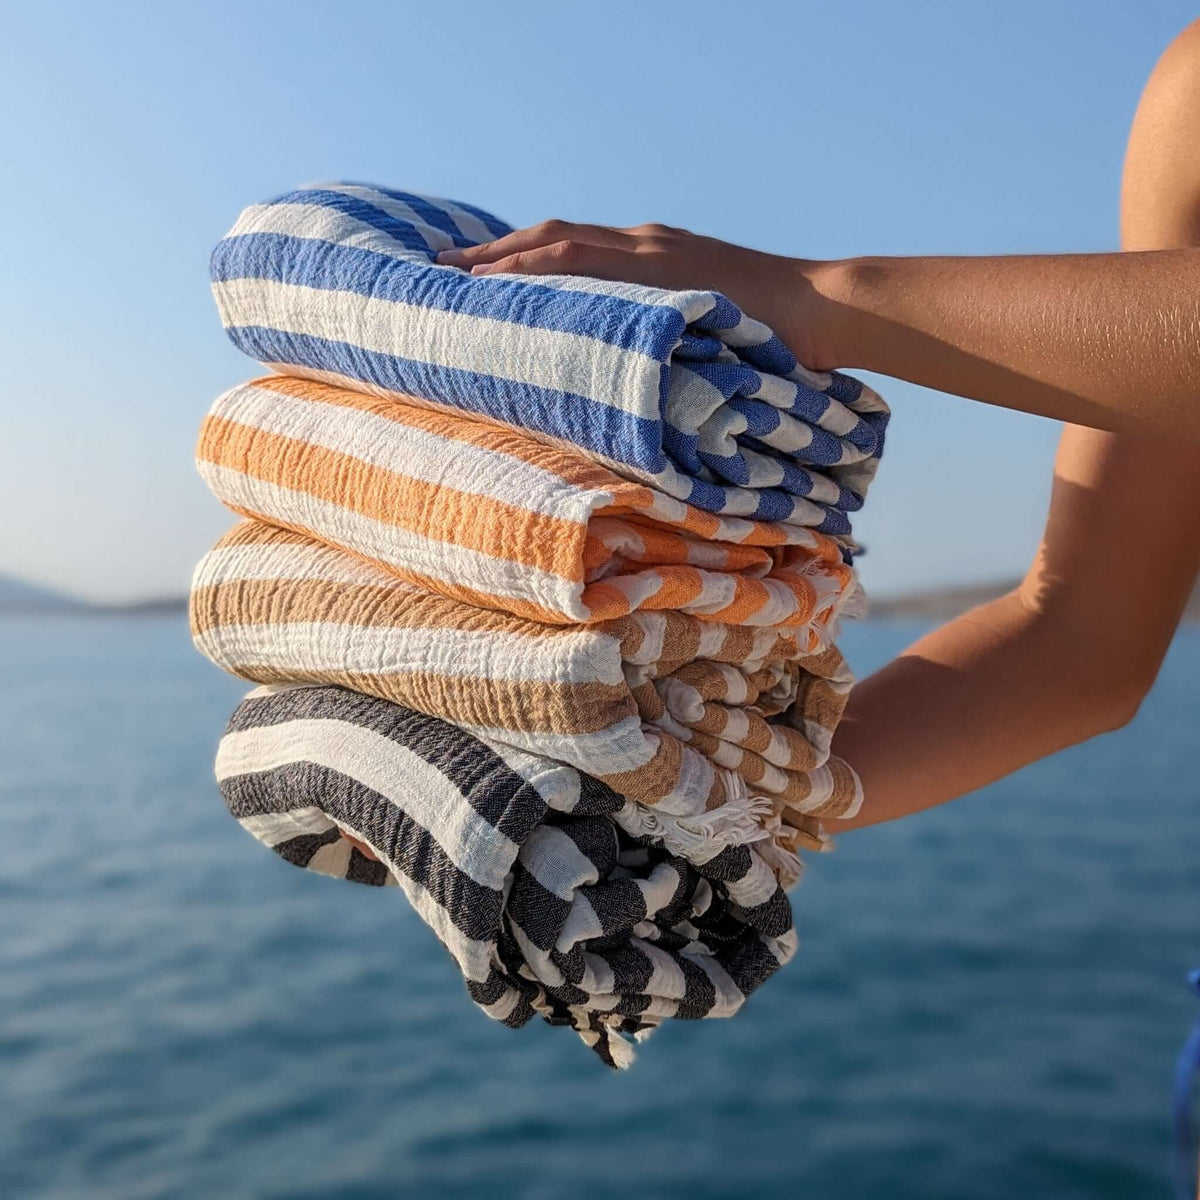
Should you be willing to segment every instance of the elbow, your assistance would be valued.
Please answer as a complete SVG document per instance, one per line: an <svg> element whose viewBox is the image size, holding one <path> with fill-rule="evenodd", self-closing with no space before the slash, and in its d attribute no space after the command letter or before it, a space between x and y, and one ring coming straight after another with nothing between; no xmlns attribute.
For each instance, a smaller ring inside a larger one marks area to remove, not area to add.
<svg viewBox="0 0 1200 1200"><path fill-rule="evenodd" d="M1130 686L1109 696L1102 705L1098 705L1094 714L1094 728L1092 736L1114 732L1127 726L1135 719L1142 702L1149 690L1149 686Z"/></svg>
<svg viewBox="0 0 1200 1200"><path fill-rule="evenodd" d="M1044 710L1069 744L1122 729L1133 721L1154 684L1170 640L1170 632L1156 626L1139 631L1141 636L1111 629L1106 622L1081 619L1077 606L1071 603L1048 605L1041 595L1031 598L1022 588L1017 599L1032 620L1049 707Z"/></svg>
<svg viewBox="0 0 1200 1200"><path fill-rule="evenodd" d="M1084 705L1086 727L1080 740L1117 731L1129 725L1137 715L1143 701L1153 685L1155 673L1130 672L1115 673L1103 680L1093 681L1087 690L1087 699Z"/></svg>

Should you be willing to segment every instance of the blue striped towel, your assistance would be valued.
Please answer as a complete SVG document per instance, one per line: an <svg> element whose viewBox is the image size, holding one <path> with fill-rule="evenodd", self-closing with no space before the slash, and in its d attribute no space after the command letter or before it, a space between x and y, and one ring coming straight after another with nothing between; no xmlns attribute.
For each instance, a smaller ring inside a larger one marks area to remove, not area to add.
<svg viewBox="0 0 1200 1200"><path fill-rule="evenodd" d="M398 393L482 415L576 447L622 473L709 512L802 525L843 539L849 555L850 512L860 508L882 448L888 408L872 390L848 375L807 371L771 330L713 291L673 291L579 277L477 276L433 262L437 251L502 237L511 227L473 206L374 186L338 183L309 186L245 210L211 257L214 292L226 330L239 349L275 370L371 391Z"/></svg>

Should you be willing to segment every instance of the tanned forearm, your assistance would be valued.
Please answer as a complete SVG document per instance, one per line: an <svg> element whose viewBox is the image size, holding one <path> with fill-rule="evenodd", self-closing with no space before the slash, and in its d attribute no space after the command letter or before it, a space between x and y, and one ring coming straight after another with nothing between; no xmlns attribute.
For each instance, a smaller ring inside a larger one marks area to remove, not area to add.
<svg viewBox="0 0 1200 1200"><path fill-rule="evenodd" d="M957 258L865 258L836 263L798 264L803 283L820 291L824 303L799 301L798 320L817 316L825 325L815 338L840 365L865 368L939 390L1094 428L1200 439L1200 250L1188 248L1131 253Z"/></svg>
<svg viewBox="0 0 1200 1200"><path fill-rule="evenodd" d="M835 738L834 752L857 767L867 800L858 818L828 823L831 832L888 821L939 804L984 786L1035 760L1121 724L1136 706L1137 690L1084 645L1059 620L1035 609L1017 591L976 609L925 636L881 670L857 685ZM1086 678L1078 673L1092 663Z"/></svg>

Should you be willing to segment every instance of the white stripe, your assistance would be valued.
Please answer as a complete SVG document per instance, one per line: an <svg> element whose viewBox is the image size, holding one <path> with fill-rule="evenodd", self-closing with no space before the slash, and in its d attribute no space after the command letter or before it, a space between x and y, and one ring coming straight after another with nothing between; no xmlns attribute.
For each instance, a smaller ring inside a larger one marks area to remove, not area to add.
<svg viewBox="0 0 1200 1200"><path fill-rule="evenodd" d="M353 779L382 797L429 833L459 870L479 884L499 890L519 847L479 815L446 775L400 743L350 721L312 718L227 733L220 743L216 767L218 779L269 771L296 762L325 767Z"/></svg>
<svg viewBox="0 0 1200 1200"><path fill-rule="evenodd" d="M503 1023L519 1003L520 995L514 988L507 988L500 998L491 1004L479 1004L479 1007L490 1017Z"/></svg>
<svg viewBox="0 0 1200 1200"><path fill-rule="evenodd" d="M749 855L751 865L746 874L737 880L727 881L726 886L730 896L735 902L745 908L755 907L768 901L774 893L778 885L775 875L767 864L755 851Z"/></svg>
<svg viewBox="0 0 1200 1200"><path fill-rule="evenodd" d="M592 859L582 852L570 836L557 827L543 824L533 830L521 848L519 858L522 864L546 891L565 901L571 901L580 886L597 883L599 879L598 871Z"/></svg>
<svg viewBox="0 0 1200 1200"><path fill-rule="evenodd" d="M584 396L600 404L656 421L660 419L658 387L663 364L647 355L580 334L541 329L512 322L347 293L252 278L240 278L212 284L225 326L264 326L292 334L312 336L350 344L372 352L400 356L444 367Z"/></svg>
<svg viewBox="0 0 1200 1200"><path fill-rule="evenodd" d="M426 262L422 256L416 255L390 234L328 207L297 204L270 204L251 206L244 210L227 238L263 233L326 241L351 248L367 250L394 258L400 258L414 262Z"/></svg>
<svg viewBox="0 0 1200 1200"><path fill-rule="evenodd" d="M213 406L210 416L329 449L406 478L494 500L512 507L585 525L593 509L612 503L611 493L577 487L558 475L502 451L421 429L403 421L404 405L396 405L398 420L352 407L289 395L276 389L251 383L226 392Z"/></svg>
<svg viewBox="0 0 1200 1200"><path fill-rule="evenodd" d="M461 407L406 395L335 371L306 367L298 364L265 361L261 364L276 373L322 382L445 412L462 413ZM672 499L687 501L694 489L694 481L669 463L658 473L647 472L599 453L589 451L589 456L624 479L644 485ZM787 517L773 523L775 527L799 531L798 543L811 545L812 534L806 527L820 524L825 516L824 511L808 500L797 496L789 496L792 509ZM762 500L756 491L725 484L723 488L725 505L718 517L752 518ZM524 430L527 435L539 442L578 453L578 445L536 431ZM849 487L849 473L861 468L846 468L844 477ZM834 487L828 479L818 479L823 486ZM876 460L867 460L873 474ZM739 540L734 536L727 540Z"/></svg>
<svg viewBox="0 0 1200 1200"><path fill-rule="evenodd" d="M371 518L301 490L286 488L227 467L198 459L197 470L218 499L228 505L309 533L322 542L333 542L363 556L424 577L468 587L481 594L530 603L579 621L589 616L581 601L582 585L535 567L446 542L432 540L404 527ZM389 586L394 577L380 570L377 586Z"/></svg>
<svg viewBox="0 0 1200 1200"><path fill-rule="evenodd" d="M652 919L673 897L679 886L681 879L678 871L668 863L660 863L650 874L648 878L634 880L643 895L648 920Z"/></svg>
<svg viewBox="0 0 1200 1200"><path fill-rule="evenodd" d="M199 651L234 673L263 668L289 670L297 681L312 679L313 673L346 672L369 674L379 677L433 673L450 678L526 682L622 684L619 653L598 643L609 639L586 632L564 634L545 640L516 638L510 632L429 627L405 628L317 622L279 622L266 625L219 624L195 636Z"/></svg>
<svg viewBox="0 0 1200 1200"><path fill-rule="evenodd" d="M318 848L309 861L306 868L320 874L341 878L345 878L348 869L352 847L348 841L340 836L336 841Z"/></svg>
<svg viewBox="0 0 1200 1200"><path fill-rule="evenodd" d="M258 840L271 848L299 836L326 833L335 823L320 809L314 806L307 806L284 813L266 813L239 818L239 823ZM221 760L219 751L217 781L229 776L230 772L222 772L220 768Z"/></svg>
<svg viewBox="0 0 1200 1200"><path fill-rule="evenodd" d="M632 944L644 953L653 966L652 974L644 990L647 994L657 997L676 1000L680 1000L684 997L686 988L686 979L680 966L671 956L645 939L635 937L630 939Z"/></svg>
<svg viewBox="0 0 1200 1200"><path fill-rule="evenodd" d="M276 580L305 581L317 579L337 584L381 586L381 571L346 553L315 543L249 544L216 546L200 560L193 583L194 588L216 585L237 580ZM421 590L386 575L386 586L418 595Z"/></svg>
<svg viewBox="0 0 1200 1200"><path fill-rule="evenodd" d="M640 769L652 760L657 750L657 744L646 738L638 716L630 716L597 732L574 734L562 734L546 731L528 733L456 720L455 724L476 736L490 741L505 742L521 750L559 760L593 775L615 775ZM688 807L688 816L703 810L703 800L693 796Z"/></svg>
<svg viewBox="0 0 1200 1200"><path fill-rule="evenodd" d="M556 940L555 950L559 953L567 954L575 947L604 935L603 925L588 898L586 892L581 891L571 898L571 907Z"/></svg>

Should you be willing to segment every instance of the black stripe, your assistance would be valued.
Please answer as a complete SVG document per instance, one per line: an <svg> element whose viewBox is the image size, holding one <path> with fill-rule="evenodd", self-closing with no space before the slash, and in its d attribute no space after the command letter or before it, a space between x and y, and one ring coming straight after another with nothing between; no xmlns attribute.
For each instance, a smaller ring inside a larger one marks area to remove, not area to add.
<svg viewBox="0 0 1200 1200"><path fill-rule="evenodd" d="M630 941L626 939L604 950L601 955L614 974L614 989L616 993L642 999L641 1005L635 1009L642 1012L649 1000L645 993L655 966L643 951Z"/></svg>
<svg viewBox="0 0 1200 1200"><path fill-rule="evenodd" d="M742 993L748 996L779 969L779 961L759 936L747 930L744 939L733 949L719 956L718 960Z"/></svg>
<svg viewBox="0 0 1200 1200"><path fill-rule="evenodd" d="M685 976L685 992L674 1017L681 1019L700 1019L706 1017L716 1003L716 988L706 972L688 957L680 955L674 958Z"/></svg>
<svg viewBox="0 0 1200 1200"><path fill-rule="evenodd" d="M385 886L390 873L384 863L367 858L356 847L352 847L348 869L345 878L350 881L362 883L372 886Z"/></svg>
<svg viewBox="0 0 1200 1200"><path fill-rule="evenodd" d="M340 836L338 829L334 828L319 834L310 834L300 835L277 844L272 848L288 861L305 869L317 851L324 846L337 842Z"/></svg>
<svg viewBox="0 0 1200 1200"><path fill-rule="evenodd" d="M790 902L781 888L777 887L775 891L765 902L755 906L739 907L738 911L747 925L769 937L781 937L793 927L793 915Z"/></svg>
<svg viewBox="0 0 1200 1200"><path fill-rule="evenodd" d="M497 864L498 881L494 888L477 883L459 869L427 830L385 798L353 778L326 767L308 763L288 763L270 771L229 777L221 781L221 789L232 812L239 817L286 811L314 805L382 852L398 872L422 886L447 913L457 929L474 940L492 941L499 926L502 900L503 864Z"/></svg>
<svg viewBox="0 0 1200 1200"><path fill-rule="evenodd" d="M571 908L571 903L548 891L519 861L513 867L513 882L509 893L506 915L509 921L516 925L535 947L545 952L553 950Z"/></svg>
<svg viewBox="0 0 1200 1200"><path fill-rule="evenodd" d="M647 913L644 894L635 881L630 879L619 879L594 885L581 889L599 918L604 936L608 937L618 933L627 933L637 922L646 919Z"/></svg>
<svg viewBox="0 0 1200 1200"><path fill-rule="evenodd" d="M552 811L547 818L546 824L554 827L571 839L579 850L593 865L598 879L605 880L618 864L620 848L617 827L605 816L566 816Z"/></svg>
<svg viewBox="0 0 1200 1200"><path fill-rule="evenodd" d="M735 882L743 878L749 873L751 866L751 851L747 845L726 846L715 856L697 869L708 879L725 882Z"/></svg>
<svg viewBox="0 0 1200 1200"><path fill-rule="evenodd" d="M229 723L228 732L280 725L298 719L339 720L367 729L410 751L439 772L460 791L477 813L518 845L524 842L532 828L542 820L546 801L482 742L457 726L394 703L331 685L293 690L243 700ZM537 795L543 811L537 811L524 803L514 808L514 798L523 790Z"/></svg>
<svg viewBox="0 0 1200 1200"><path fill-rule="evenodd" d="M580 797L576 806L572 811L574 815L607 815L619 811L625 804L625 799L607 785L588 775L580 773Z"/></svg>

